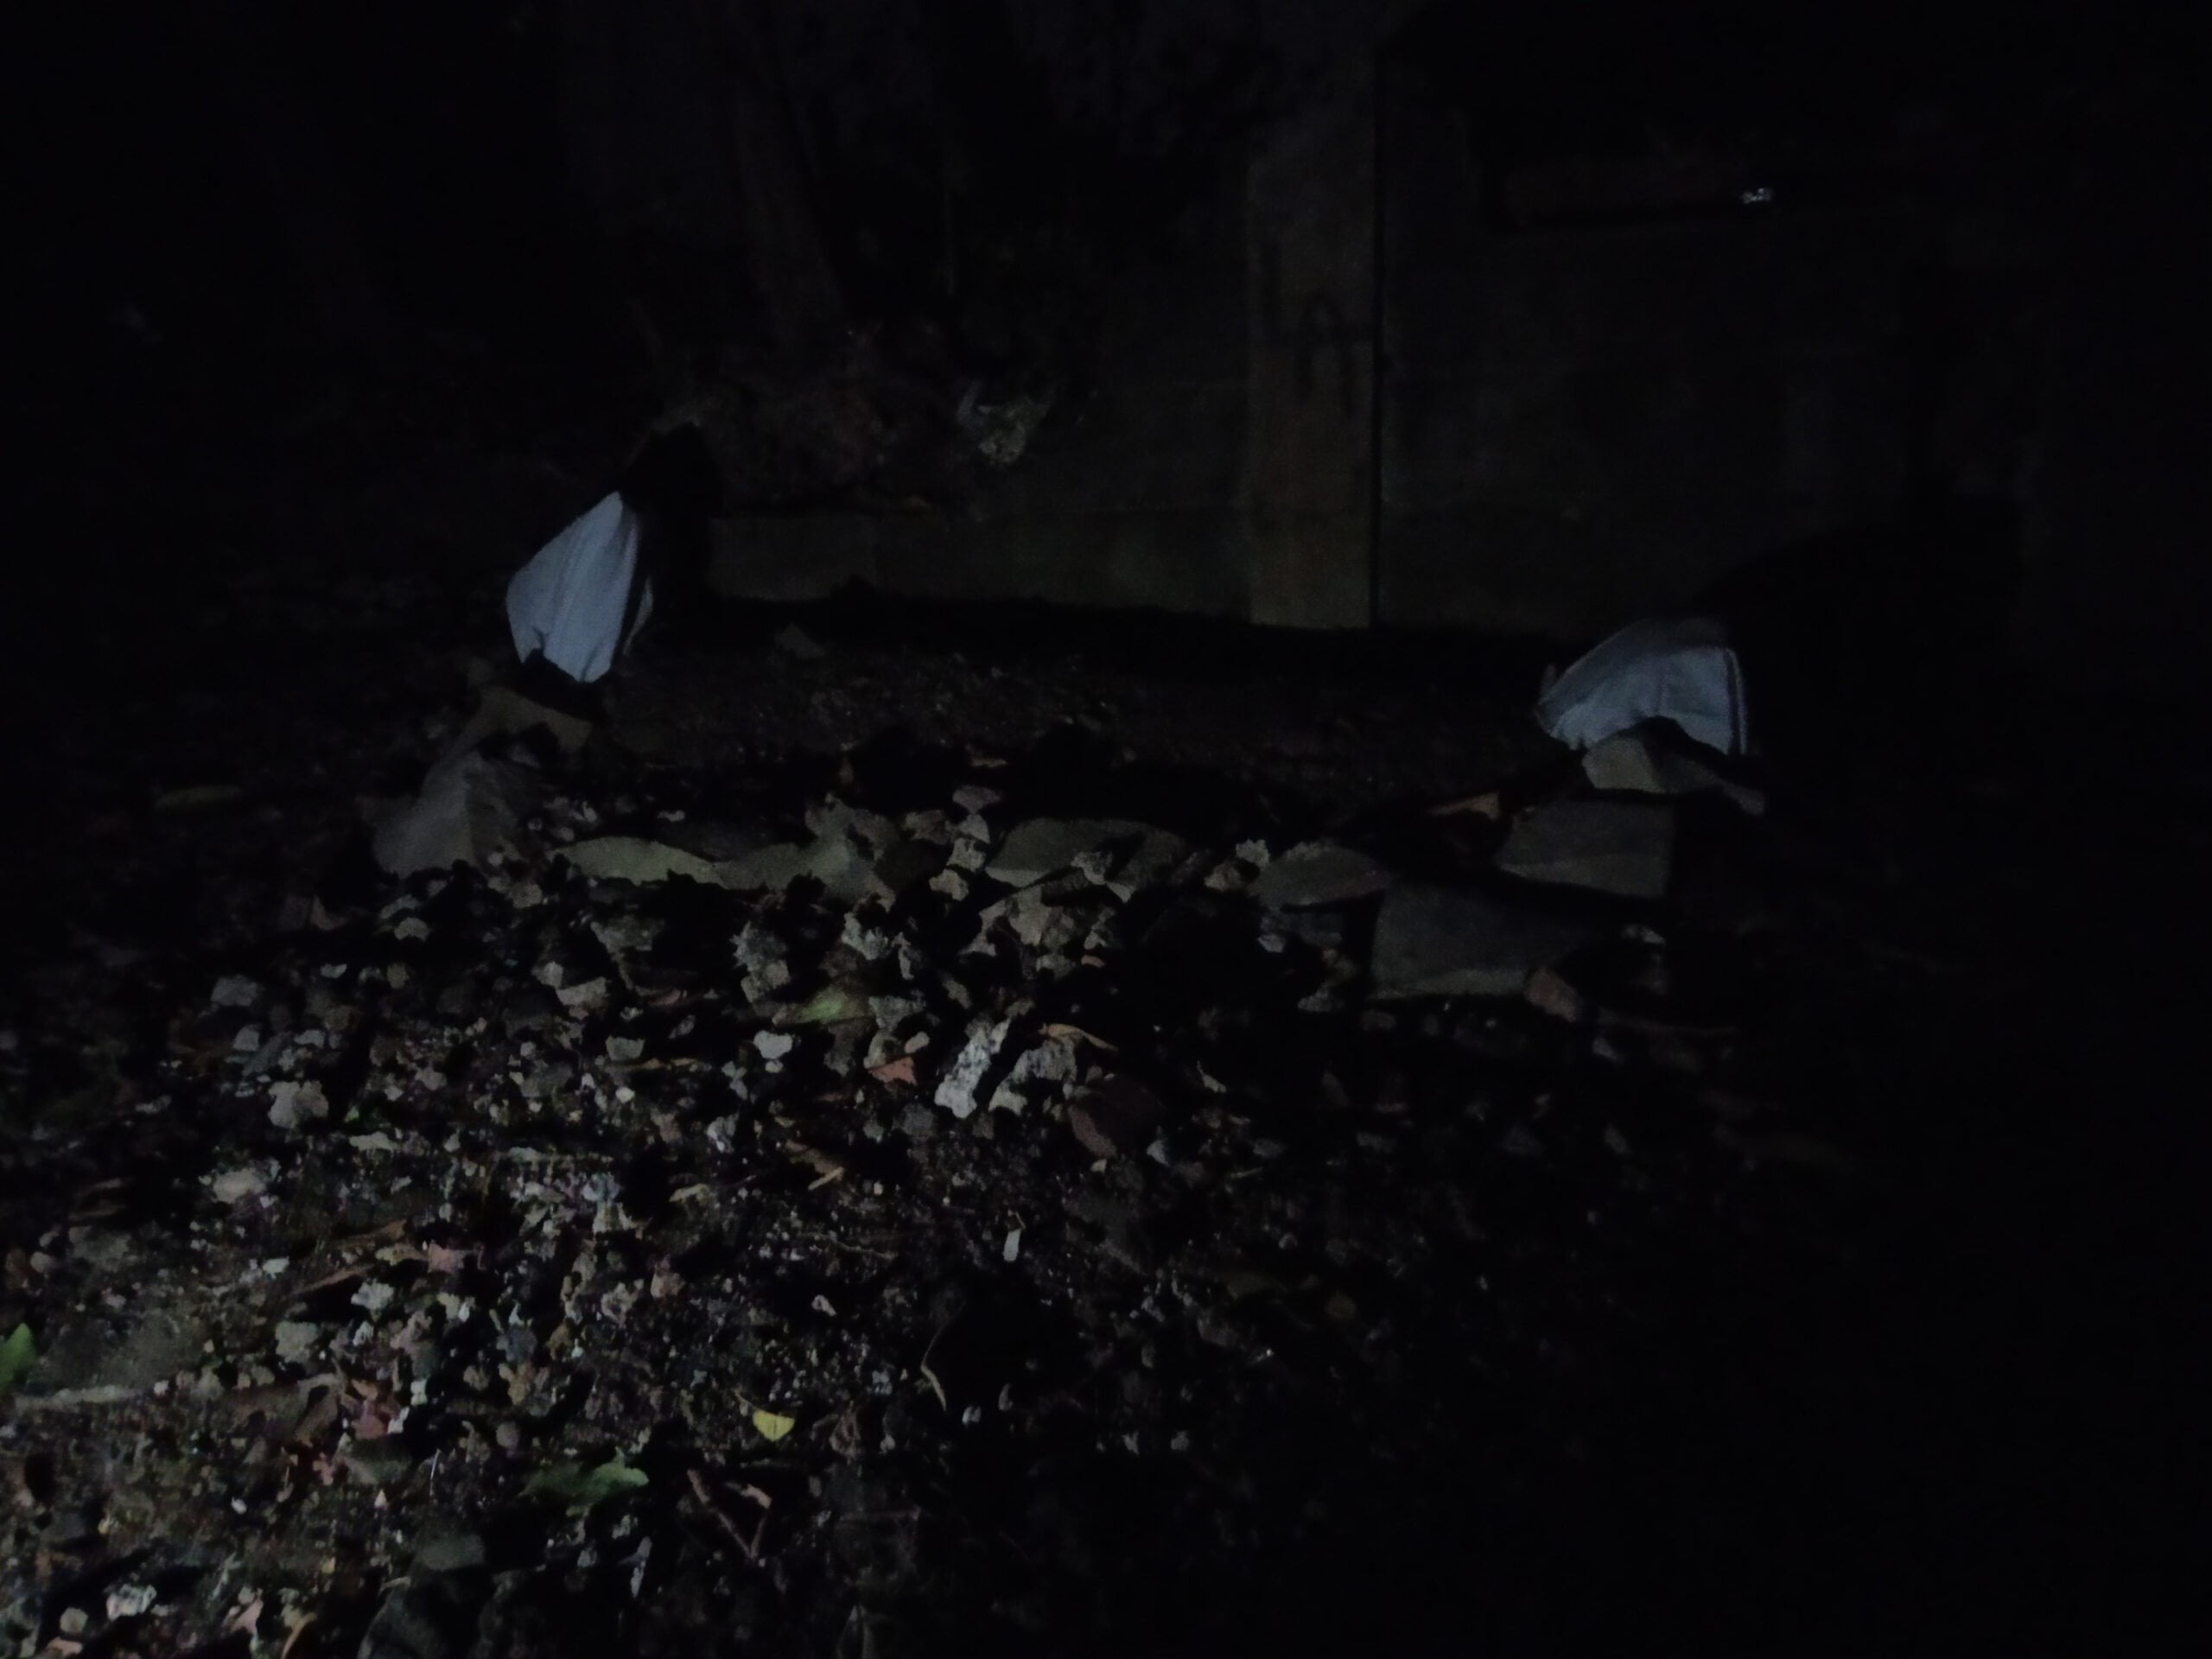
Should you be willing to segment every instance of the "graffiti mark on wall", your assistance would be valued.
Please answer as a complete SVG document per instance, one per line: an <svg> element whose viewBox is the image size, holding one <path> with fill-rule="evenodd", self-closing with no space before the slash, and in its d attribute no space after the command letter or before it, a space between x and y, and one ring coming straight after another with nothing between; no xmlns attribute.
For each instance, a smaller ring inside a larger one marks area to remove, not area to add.
<svg viewBox="0 0 2212 1659"><path fill-rule="evenodd" d="M1281 245L1271 239L1262 243L1260 256L1260 323L1262 341L1268 346L1292 350L1294 388L1300 402L1311 400L1319 386L1325 355L1335 371L1340 412L1348 420L1357 416L1359 408L1359 372L1363 350L1373 340L1371 328L1354 323L1334 296L1325 291L1311 292L1298 303L1294 324L1286 319Z"/></svg>

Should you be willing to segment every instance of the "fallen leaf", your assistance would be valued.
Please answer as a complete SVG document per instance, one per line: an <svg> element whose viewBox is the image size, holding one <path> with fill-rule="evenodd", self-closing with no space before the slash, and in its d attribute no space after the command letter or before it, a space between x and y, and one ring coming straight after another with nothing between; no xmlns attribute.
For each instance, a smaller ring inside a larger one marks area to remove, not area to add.
<svg viewBox="0 0 2212 1659"><path fill-rule="evenodd" d="M949 1412L949 1402L941 1381L925 1360L918 1366L918 1370L937 1398L941 1408Z"/></svg>
<svg viewBox="0 0 2212 1659"><path fill-rule="evenodd" d="M910 1054L869 1070L869 1075L880 1082L898 1083L912 1085L917 1082L915 1058Z"/></svg>
<svg viewBox="0 0 2212 1659"><path fill-rule="evenodd" d="M5 1397L17 1387L35 1365L37 1357L35 1340L28 1324L19 1324L0 1346L0 1397Z"/></svg>
<svg viewBox="0 0 2212 1659"><path fill-rule="evenodd" d="M785 1151L797 1160L817 1172L817 1179L810 1184L810 1191L842 1180L847 1173L846 1167L827 1154L798 1142L790 1142L785 1145Z"/></svg>
<svg viewBox="0 0 2212 1659"><path fill-rule="evenodd" d="M459 1273L477 1255L474 1249L457 1249L435 1243L428 1243L423 1248L423 1258L431 1272L448 1274Z"/></svg>
<svg viewBox="0 0 2212 1659"><path fill-rule="evenodd" d="M1076 1026L1062 1023L1048 1023L1042 1027L1043 1035L1065 1041L1085 1043L1108 1054L1119 1052L1116 1045Z"/></svg>
<svg viewBox="0 0 2212 1659"><path fill-rule="evenodd" d="M650 1482L646 1472L631 1466L619 1456L588 1470L577 1463L563 1463L537 1471L523 1489L524 1497L548 1495L564 1503L573 1512L585 1512L613 1497L645 1487Z"/></svg>
<svg viewBox="0 0 2212 1659"><path fill-rule="evenodd" d="M1498 791L1493 790L1472 797L1429 808L1427 815L1435 817L1472 816L1495 820L1503 816L1502 800Z"/></svg>
<svg viewBox="0 0 2212 1659"><path fill-rule="evenodd" d="M753 1424L763 1438L772 1443L779 1442L789 1435L796 1427L796 1418L768 1411L764 1408L755 1408L751 1414Z"/></svg>

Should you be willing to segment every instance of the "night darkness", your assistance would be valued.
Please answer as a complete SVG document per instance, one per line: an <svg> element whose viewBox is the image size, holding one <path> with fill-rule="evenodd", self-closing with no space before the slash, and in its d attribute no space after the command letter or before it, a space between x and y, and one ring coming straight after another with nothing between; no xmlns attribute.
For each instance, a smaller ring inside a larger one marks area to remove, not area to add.
<svg viewBox="0 0 2212 1659"><path fill-rule="evenodd" d="M2166 1651L2197 1610L2211 1472L2190 1340L2207 1290L2195 961L2209 845L2205 255L2202 28L2152 7L1557 3L1438 0L207 0L40 8L9 51L18 495L0 639L10 706L0 904L0 1653L219 1659L1420 1653Z"/></svg>

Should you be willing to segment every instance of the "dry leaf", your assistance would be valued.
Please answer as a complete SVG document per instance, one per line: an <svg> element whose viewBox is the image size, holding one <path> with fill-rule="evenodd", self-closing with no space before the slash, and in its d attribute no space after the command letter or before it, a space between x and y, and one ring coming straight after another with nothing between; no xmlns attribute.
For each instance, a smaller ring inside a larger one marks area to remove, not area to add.
<svg viewBox="0 0 2212 1659"><path fill-rule="evenodd" d="M1433 817L1471 816L1496 820L1503 817L1502 800L1498 791L1493 790L1472 797L1429 808L1427 815Z"/></svg>
<svg viewBox="0 0 2212 1659"><path fill-rule="evenodd" d="M1118 1053L1117 1046L1082 1028L1065 1023L1049 1023L1041 1027L1044 1035L1063 1040L1085 1043L1108 1054Z"/></svg>
<svg viewBox="0 0 2212 1659"><path fill-rule="evenodd" d="M432 1272L448 1274L460 1273L479 1253L474 1249L458 1249L435 1243L424 1245L423 1254L423 1259Z"/></svg>
<svg viewBox="0 0 2212 1659"><path fill-rule="evenodd" d="M910 1054L869 1070L869 1075L880 1082L897 1083L912 1085L917 1080L915 1057Z"/></svg>
<svg viewBox="0 0 2212 1659"><path fill-rule="evenodd" d="M797 1142L787 1142L785 1150L797 1160L816 1171L817 1178L808 1187L811 1191L842 1179L847 1173L844 1166L825 1153Z"/></svg>

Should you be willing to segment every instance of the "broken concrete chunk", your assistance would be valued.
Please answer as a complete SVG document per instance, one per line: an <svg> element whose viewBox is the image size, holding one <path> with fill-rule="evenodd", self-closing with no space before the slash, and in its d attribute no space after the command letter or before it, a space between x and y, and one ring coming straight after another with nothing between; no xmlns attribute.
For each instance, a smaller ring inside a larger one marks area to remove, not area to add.
<svg viewBox="0 0 2212 1659"><path fill-rule="evenodd" d="M556 855L590 880L652 884L679 876L711 886L723 885L721 868L709 861L665 843L632 836L608 836L577 842L557 850Z"/></svg>
<svg viewBox="0 0 2212 1659"><path fill-rule="evenodd" d="M1378 1000L1450 995L1518 995L1532 972L1576 949L1592 937L1591 926L1575 919L1473 891L1408 884L1394 887L1385 895L1376 922L1372 963L1373 996Z"/></svg>
<svg viewBox="0 0 2212 1659"><path fill-rule="evenodd" d="M988 867L987 873L995 880L1020 888L1073 867L1088 854L1108 849L1122 853L1116 843L1127 843L1127 851L1114 861L1116 874L1141 859L1164 875L1182 855L1182 842L1164 830L1135 821L1037 819L1016 826Z"/></svg>
<svg viewBox="0 0 2212 1659"><path fill-rule="evenodd" d="M591 932L618 963L651 948L661 932L662 924L656 918L632 913L592 918L588 924Z"/></svg>
<svg viewBox="0 0 2212 1659"><path fill-rule="evenodd" d="M258 1004L264 994L263 988L251 979L238 976L226 976L218 979L212 991L209 1006L213 1008L252 1009Z"/></svg>
<svg viewBox="0 0 2212 1659"><path fill-rule="evenodd" d="M1563 800L1547 803L1530 810L1515 823L1496 860L1498 869L1529 880L1580 887L1637 899L1663 898L1670 875L1675 823L1673 810L1669 804L1607 800Z"/></svg>
<svg viewBox="0 0 2212 1659"><path fill-rule="evenodd" d="M802 873L821 882L829 899L836 904L850 906L868 896L874 884L874 856L849 827L836 826L821 835L805 852Z"/></svg>
<svg viewBox="0 0 2212 1659"><path fill-rule="evenodd" d="M1139 893L1173 883L1179 868L1191 855L1187 842L1168 831L1153 829L1103 883L1110 893L1125 902Z"/></svg>
<svg viewBox="0 0 2212 1659"><path fill-rule="evenodd" d="M1249 890L1260 902L1274 909L1305 909L1350 902L1382 891L1393 879L1390 871L1372 857L1355 849L1328 842L1312 842L1294 848L1268 865L1251 883Z"/></svg>
<svg viewBox="0 0 2212 1659"><path fill-rule="evenodd" d="M269 1121L276 1128L291 1131L308 1122L327 1117L331 1108L320 1083L310 1080L303 1082L283 1080L271 1084Z"/></svg>
<svg viewBox="0 0 2212 1659"><path fill-rule="evenodd" d="M898 828L886 817L833 799L811 807L803 818L809 831L817 836L843 835L862 844L876 855L895 844L899 838Z"/></svg>
<svg viewBox="0 0 2212 1659"><path fill-rule="evenodd" d="M469 752L433 767L414 800L371 805L372 849L378 864L391 874L404 877L461 864L481 865L497 853L514 849L535 791L525 772L512 763L495 760L480 752Z"/></svg>
<svg viewBox="0 0 2212 1659"><path fill-rule="evenodd" d="M1613 792L1680 796L1710 791L1719 791L1745 813L1758 817L1764 811L1765 798L1762 791L1727 776L1714 762L1720 758L1681 734L1668 722L1652 721L1612 736L1588 750L1582 761L1585 776L1596 789Z"/></svg>
<svg viewBox="0 0 2212 1659"><path fill-rule="evenodd" d="M1039 887L1030 887L1016 893L1006 902L1005 920L1020 943L1032 949L1057 950L1073 942L1084 931L1084 918L1072 907L1051 903Z"/></svg>
<svg viewBox="0 0 2212 1659"><path fill-rule="evenodd" d="M840 938L841 943L867 961L878 961L888 955L893 948L894 936L886 928L871 924L856 911L846 914Z"/></svg>
<svg viewBox="0 0 2212 1659"><path fill-rule="evenodd" d="M1059 1087L1072 1081L1076 1071L1075 1044L1066 1037L1049 1036L1022 1053L993 1093L989 1103L991 1109L1020 1113L1026 1106L1061 1092Z"/></svg>
<svg viewBox="0 0 2212 1659"><path fill-rule="evenodd" d="M934 1093L935 1103L962 1120L972 1116L978 1105L974 1095L1008 1034L1012 1022L1009 1019L998 1020L978 1020L970 1026L967 1041L944 1072Z"/></svg>
<svg viewBox="0 0 2212 1659"><path fill-rule="evenodd" d="M807 849L793 843L774 843L757 849L737 859L726 861L718 867L722 885L734 891L781 891L806 870Z"/></svg>
<svg viewBox="0 0 2212 1659"><path fill-rule="evenodd" d="M563 1009L572 1014L588 1015L602 1012L610 1001L611 992L608 982L603 976L572 985L563 985L554 993Z"/></svg>

